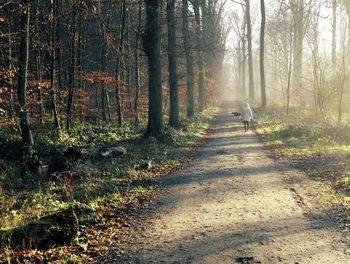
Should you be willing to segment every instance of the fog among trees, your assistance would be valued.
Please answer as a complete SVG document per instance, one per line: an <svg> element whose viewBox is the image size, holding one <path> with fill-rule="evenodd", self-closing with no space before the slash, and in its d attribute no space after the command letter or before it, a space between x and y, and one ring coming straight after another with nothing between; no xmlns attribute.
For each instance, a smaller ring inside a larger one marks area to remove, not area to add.
<svg viewBox="0 0 350 264"><path fill-rule="evenodd" d="M349 59L349 3L345 1L317 1L292 0L288 1L265 1L248 3L250 1L233 1L230 5L233 11L228 13L231 28L230 41L230 53L227 58L227 66L232 68L233 76L226 85L233 87L235 98L245 100L254 98L259 105L273 104L282 104L287 114L292 106L313 112L315 118L327 122L335 121L340 122L349 108L347 104L349 97L348 63ZM249 27L253 27L253 66L250 65L250 47ZM253 15L254 20L250 22L248 8ZM251 87L255 83L254 89ZM265 99L265 89L267 94Z"/></svg>

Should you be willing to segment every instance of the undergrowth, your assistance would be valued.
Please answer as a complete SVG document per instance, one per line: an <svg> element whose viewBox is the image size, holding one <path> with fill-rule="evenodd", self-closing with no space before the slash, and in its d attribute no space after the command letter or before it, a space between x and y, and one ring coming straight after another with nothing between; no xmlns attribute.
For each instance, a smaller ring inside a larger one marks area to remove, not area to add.
<svg viewBox="0 0 350 264"><path fill-rule="evenodd" d="M19 138L13 133L8 134L9 131L1 130L0 135L0 154L4 154L0 160L0 230L8 230L28 223L43 216L62 210L76 204L88 206L98 213L99 222L103 222L117 212L119 212L115 219L119 219L122 214L120 210L135 206L153 195L155 186L153 179L158 176L170 173L178 169L181 164L195 154L196 147L205 134L206 129L218 109L212 108L190 120L183 121L177 130L166 125L163 138L143 138L143 129L137 126L127 126L121 129L116 128L112 125L99 127L87 124L74 127L70 133L50 131L36 135L35 139L37 152L46 161L50 160L51 156L64 151L67 147L76 146L85 149L92 149L111 144L125 147L127 151L126 155L105 160L82 159L73 171L63 173L55 181L24 170L18 157ZM88 242L79 242L79 238L71 245L49 249L45 251L33 250L28 251L11 249L11 247L0 248L0 262L22 261L43 260L57 263L78 262L84 262L92 250ZM151 164L150 168L146 170L140 170L135 166L142 161Z"/></svg>
<svg viewBox="0 0 350 264"><path fill-rule="evenodd" d="M292 157L299 156L322 155L350 155L350 133L347 132L350 130L350 122L345 122L338 124L336 122L330 123L314 120L310 114L300 110L294 110L293 114L287 116L282 108L275 107L271 107L266 109L256 109L255 117L257 122L257 133L263 136L269 144L276 146L283 155Z"/></svg>

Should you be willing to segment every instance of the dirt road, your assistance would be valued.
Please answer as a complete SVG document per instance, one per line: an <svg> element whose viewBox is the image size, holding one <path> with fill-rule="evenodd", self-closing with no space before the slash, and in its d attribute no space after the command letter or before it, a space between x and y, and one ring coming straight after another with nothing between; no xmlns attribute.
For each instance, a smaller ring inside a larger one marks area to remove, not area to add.
<svg viewBox="0 0 350 264"><path fill-rule="evenodd" d="M120 260L126 263L291 263L350 263L350 256L343 237L338 231L339 224L332 214L321 209L312 190L312 182L300 172L292 169L288 163L276 161L269 157L270 152L253 132L244 133L241 123L233 121L232 115L224 113L217 117L213 127L209 130L208 139L201 149L198 157L185 169L178 173L161 179L165 191L160 196L156 204L157 209L145 230L139 233Z"/></svg>

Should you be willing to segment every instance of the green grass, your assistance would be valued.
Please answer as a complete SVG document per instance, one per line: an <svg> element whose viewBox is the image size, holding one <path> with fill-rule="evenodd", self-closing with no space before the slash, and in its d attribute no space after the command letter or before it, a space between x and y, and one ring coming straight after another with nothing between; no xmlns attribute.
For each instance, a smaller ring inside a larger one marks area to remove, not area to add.
<svg viewBox="0 0 350 264"><path fill-rule="evenodd" d="M48 160L53 153L61 153L68 147L73 145L88 149L95 148L110 144L117 144L123 146L127 149L127 154L123 156L104 161L81 160L74 171L63 174L55 181L39 177L35 174L26 172L20 162L10 155L16 155L15 147L0 163L0 229L10 229L23 225L41 217L67 208L73 204L82 204L94 209L103 217L108 211L136 206L151 197L154 193L154 186L152 182L155 177L168 174L178 169L180 165L195 154L196 147L205 135L205 130L219 109L211 108L190 120L183 121L179 129L174 129L168 126L164 127L164 135L161 139L143 137L144 130L136 126L128 126L120 130L112 126L100 127L87 124L75 127L70 133L48 131L35 136L36 148L41 156ZM60 260L59 256L65 249L60 248L44 252L32 251L27 254L38 254L45 257L50 252L52 259ZM19 145L17 136L8 136L3 130L0 135L1 141L9 145ZM135 164L141 161L149 161L152 165L152 169L145 171L135 170ZM0 260L13 256L15 251L9 248L3 247L0 251ZM72 255L72 264L79 255L73 252L65 255Z"/></svg>
<svg viewBox="0 0 350 264"><path fill-rule="evenodd" d="M293 157L299 156L322 155L350 155L350 123L343 123L339 126L336 124L332 124L314 121L311 117L300 111L288 117L283 113L283 109L268 108L266 109L256 109L257 133L263 136L270 145L274 146L282 153L286 156Z"/></svg>

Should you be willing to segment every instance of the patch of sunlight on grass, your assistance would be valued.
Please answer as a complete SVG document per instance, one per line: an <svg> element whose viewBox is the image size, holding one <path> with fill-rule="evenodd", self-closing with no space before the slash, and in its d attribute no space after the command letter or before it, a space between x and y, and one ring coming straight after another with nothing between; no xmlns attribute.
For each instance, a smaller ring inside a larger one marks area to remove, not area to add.
<svg viewBox="0 0 350 264"><path fill-rule="evenodd" d="M350 154L350 145L345 145L331 144L329 145L322 145L318 146L318 148L319 152L327 154Z"/></svg>
<svg viewBox="0 0 350 264"><path fill-rule="evenodd" d="M342 180L343 184L344 184L348 185L350 182L350 178L348 177L344 177Z"/></svg>
<svg viewBox="0 0 350 264"><path fill-rule="evenodd" d="M296 115L287 122L286 116L285 116L280 112L272 111L275 109L257 111L256 117L257 127L256 131L259 135L263 136L267 144L274 147L278 147L277 151L280 151L282 155L285 154L289 157L305 155L307 156L315 154L338 155L350 155L350 142L346 141L347 129L344 129L346 126L339 128L319 123L312 123L312 121L306 124L302 120L300 116Z"/></svg>
<svg viewBox="0 0 350 264"><path fill-rule="evenodd" d="M282 146L283 145L283 141L281 140L280 140L274 139L276 140L269 140L267 143L268 145L273 146Z"/></svg>

